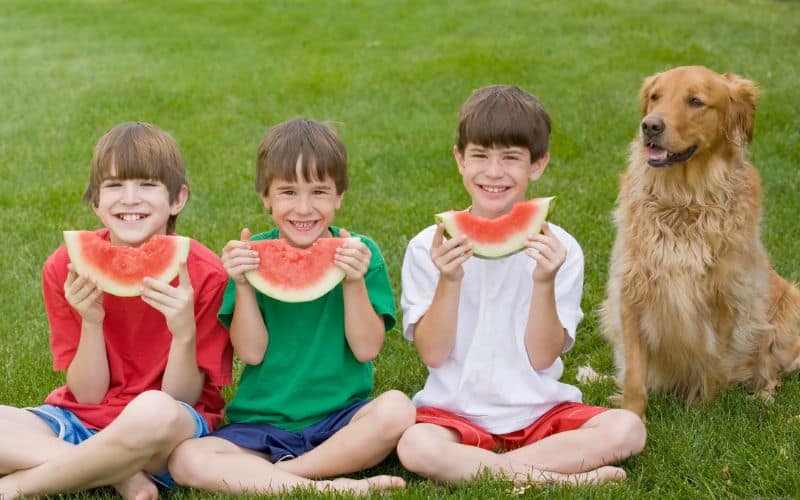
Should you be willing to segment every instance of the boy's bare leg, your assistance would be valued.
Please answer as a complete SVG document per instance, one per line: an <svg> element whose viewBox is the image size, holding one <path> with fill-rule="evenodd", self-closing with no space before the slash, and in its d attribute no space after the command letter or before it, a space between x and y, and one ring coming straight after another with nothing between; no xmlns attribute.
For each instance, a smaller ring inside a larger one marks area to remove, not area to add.
<svg viewBox="0 0 800 500"><path fill-rule="evenodd" d="M336 476L363 470L378 464L394 450L403 432L414 423L416 411L407 396L400 391L392 390L380 395L359 409L348 424L316 448L296 458L275 463L276 467L303 477L320 478Z"/></svg>
<svg viewBox="0 0 800 500"><path fill-rule="evenodd" d="M331 481L315 481L298 476L282 470L271 463L261 454L241 448L226 440L211 436L185 441L175 450L169 460L169 469L172 476L178 484L206 490L231 493L257 493L278 494L297 488L312 488L322 491L348 491L356 493L365 493L372 489L384 489L403 486L390 476L377 476L361 480L335 479Z"/></svg>
<svg viewBox="0 0 800 500"><path fill-rule="evenodd" d="M19 470L0 479L0 498L7 499L22 495L31 496L81 490L120 482L131 479L135 482L142 478L131 477L141 471L158 472L165 470L169 454L180 442L189 438L194 434L195 423L191 415L177 402L166 394L159 391L148 391L136 397L109 426L80 444L69 448L46 459L43 463L25 470Z"/></svg>
<svg viewBox="0 0 800 500"><path fill-rule="evenodd" d="M602 466L571 473L565 473L547 469L523 462L517 459L510 461L507 457L508 453L496 453L473 446L460 444L460 436L454 431L434 424L420 423L408 429L398 444L398 455L403 465L409 470L422 476L446 483L459 483L471 480L485 471L498 475L503 475L518 484L537 483L553 483L590 484L609 481L617 481L625 478L625 471L616 467Z"/></svg>
<svg viewBox="0 0 800 500"><path fill-rule="evenodd" d="M8 474L40 465L58 454L66 452L75 445L59 439L48 425L30 411L14 407L0 406L0 451L0 474ZM132 476L113 485L124 499L154 499L158 497L158 490L156 486L147 475L140 471Z"/></svg>
<svg viewBox="0 0 800 500"><path fill-rule="evenodd" d="M642 451L646 440L646 428L639 416L627 410L612 409L594 416L578 429L555 434L527 446L505 453L504 457L513 469L528 466L565 473L585 472L603 466L619 462Z"/></svg>

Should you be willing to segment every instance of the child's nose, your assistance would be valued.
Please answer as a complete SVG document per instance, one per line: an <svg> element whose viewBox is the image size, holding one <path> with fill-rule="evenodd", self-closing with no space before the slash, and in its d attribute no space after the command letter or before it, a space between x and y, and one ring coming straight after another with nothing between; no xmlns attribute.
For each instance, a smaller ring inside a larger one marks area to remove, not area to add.
<svg viewBox="0 0 800 500"><path fill-rule="evenodd" d="M123 202L130 203L134 203L138 201L138 187L133 183L125 183L123 188L122 195Z"/></svg>
<svg viewBox="0 0 800 500"><path fill-rule="evenodd" d="M298 199L298 203L296 207L296 211L300 213L309 213L311 210L311 201L309 197L304 196L300 196Z"/></svg>
<svg viewBox="0 0 800 500"><path fill-rule="evenodd" d="M497 177L502 176L503 172L503 167L499 159L491 159L489 162L487 173L492 176Z"/></svg>

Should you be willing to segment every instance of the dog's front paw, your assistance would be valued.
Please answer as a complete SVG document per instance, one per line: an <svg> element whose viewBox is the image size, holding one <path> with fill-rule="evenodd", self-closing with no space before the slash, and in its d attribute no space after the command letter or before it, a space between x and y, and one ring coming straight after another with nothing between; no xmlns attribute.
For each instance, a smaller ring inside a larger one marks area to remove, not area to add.
<svg viewBox="0 0 800 500"><path fill-rule="evenodd" d="M770 404L774 402L774 395L776 391L780 384L780 382L777 378L768 382L767 385L760 390L755 393L754 397L760 400L766 404Z"/></svg>
<svg viewBox="0 0 800 500"><path fill-rule="evenodd" d="M623 400L623 394L620 392L616 392L608 397L609 402L614 406L618 408L622 406Z"/></svg>
<svg viewBox="0 0 800 500"><path fill-rule="evenodd" d="M637 397L625 397L623 393L622 401L620 405L621 408L628 410L636 414L644 420L646 411L647 402L645 398Z"/></svg>

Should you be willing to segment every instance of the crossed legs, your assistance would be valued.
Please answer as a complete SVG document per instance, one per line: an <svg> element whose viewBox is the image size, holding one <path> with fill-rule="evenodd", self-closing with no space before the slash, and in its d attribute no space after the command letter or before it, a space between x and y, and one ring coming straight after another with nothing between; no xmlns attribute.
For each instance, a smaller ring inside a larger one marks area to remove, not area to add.
<svg viewBox="0 0 800 500"><path fill-rule="evenodd" d="M364 494L370 489L385 489L405 486L400 477L377 476L361 480L341 478L330 481L315 481L310 478L327 478L362 470L377 464L392 452L404 430L414 422L415 410L406 396L398 391L387 391L359 409L348 424L319 446L297 458L272 464L260 453L245 449L221 438L211 437L190 440L179 446L170 460L170 472L178 483L208 490L236 493L281 493L297 487L313 488L319 490L341 490Z"/></svg>
<svg viewBox="0 0 800 500"><path fill-rule="evenodd" d="M643 422L634 413L624 410L609 410L593 417L578 429L555 434L534 443L506 453L496 453L480 448L461 444L458 433L444 427L426 423L415 424L404 433L398 445L398 455L405 468L420 475L445 483L458 483L470 480L485 471L506 477L518 484L531 483L562 483L583 484L623 480L626 476L624 470L610 465L640 452L645 444L646 432Z"/></svg>
<svg viewBox="0 0 800 500"><path fill-rule="evenodd" d="M156 498L158 494L155 486L142 471L157 473L165 471L169 455L180 442L193 436L195 431L194 419L182 405L165 393L158 391L147 391L136 397L109 426L78 445L67 443L57 438L49 427L36 416L24 410L8 407L0 407L0 473L6 474L0 481L0 498L6 500L23 496L43 495L82 490L105 485L114 485L125 498Z"/></svg>

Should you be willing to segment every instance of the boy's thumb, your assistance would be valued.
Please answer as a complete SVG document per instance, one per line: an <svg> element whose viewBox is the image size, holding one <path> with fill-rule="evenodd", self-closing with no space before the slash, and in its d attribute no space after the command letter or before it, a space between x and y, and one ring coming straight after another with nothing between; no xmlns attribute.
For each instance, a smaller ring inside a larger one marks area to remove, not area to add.
<svg viewBox="0 0 800 500"><path fill-rule="evenodd" d="M241 230L240 239L242 241L249 241L251 234L248 228L244 228Z"/></svg>
<svg viewBox="0 0 800 500"><path fill-rule="evenodd" d="M350 236L350 234L346 229L342 228L340 230L340 235L338 235L342 238L349 238Z"/></svg>

